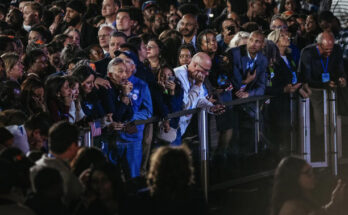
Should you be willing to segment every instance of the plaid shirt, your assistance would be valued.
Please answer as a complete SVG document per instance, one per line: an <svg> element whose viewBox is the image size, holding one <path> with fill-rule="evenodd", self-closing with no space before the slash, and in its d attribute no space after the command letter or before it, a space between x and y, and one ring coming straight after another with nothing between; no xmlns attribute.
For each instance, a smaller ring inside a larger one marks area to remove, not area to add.
<svg viewBox="0 0 348 215"><path fill-rule="evenodd" d="M340 30L340 34L338 40L336 40L336 43L339 44L342 49L343 53L343 57L344 59L348 59L348 28L347 28Z"/></svg>

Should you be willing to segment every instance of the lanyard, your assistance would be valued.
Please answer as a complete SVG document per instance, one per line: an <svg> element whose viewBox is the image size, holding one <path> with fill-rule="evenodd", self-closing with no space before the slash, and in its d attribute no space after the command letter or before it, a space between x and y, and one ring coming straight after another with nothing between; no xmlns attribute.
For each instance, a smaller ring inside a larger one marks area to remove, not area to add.
<svg viewBox="0 0 348 215"><path fill-rule="evenodd" d="M292 75L292 84L296 84L297 82L297 77L296 73L292 68L289 60L286 61L283 57L282 58L286 65L289 69Z"/></svg>
<svg viewBox="0 0 348 215"><path fill-rule="evenodd" d="M248 51L248 59L249 59L247 63L247 68L245 69L249 70L247 69L252 69L253 68L258 56L257 54L256 56L253 60L251 57Z"/></svg>
<svg viewBox="0 0 348 215"><path fill-rule="evenodd" d="M289 60L285 60L282 56L282 58L286 65L289 69L292 73L292 66L291 68L290 61Z"/></svg>
<svg viewBox="0 0 348 215"><path fill-rule="evenodd" d="M321 63L324 73L328 73L328 67L329 59L329 55L326 60L326 64L324 66L324 62L321 56L318 48L316 48L319 56L320 58Z"/></svg>

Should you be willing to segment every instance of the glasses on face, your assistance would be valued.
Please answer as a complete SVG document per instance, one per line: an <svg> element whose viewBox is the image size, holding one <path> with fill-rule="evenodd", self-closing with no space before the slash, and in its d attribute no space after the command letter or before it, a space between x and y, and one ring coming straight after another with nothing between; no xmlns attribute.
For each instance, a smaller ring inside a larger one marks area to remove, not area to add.
<svg viewBox="0 0 348 215"><path fill-rule="evenodd" d="M101 38L105 38L111 36L107 34L103 34L105 35L99 35L96 37Z"/></svg>
<svg viewBox="0 0 348 215"><path fill-rule="evenodd" d="M154 46L146 45L146 48L149 49L154 49L159 47Z"/></svg>
<svg viewBox="0 0 348 215"><path fill-rule="evenodd" d="M285 25L281 25L277 26L273 25L272 24L271 29L277 30L276 29L282 30L286 30L289 28Z"/></svg>
<svg viewBox="0 0 348 215"><path fill-rule="evenodd" d="M207 69L202 66L203 65L197 64L203 71L205 74L208 74L210 70L211 69Z"/></svg>

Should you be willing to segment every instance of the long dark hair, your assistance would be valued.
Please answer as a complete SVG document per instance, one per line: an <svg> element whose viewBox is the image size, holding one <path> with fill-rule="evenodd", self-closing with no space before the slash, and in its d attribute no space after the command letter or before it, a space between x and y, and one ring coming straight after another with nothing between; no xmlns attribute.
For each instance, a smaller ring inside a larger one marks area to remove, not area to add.
<svg viewBox="0 0 348 215"><path fill-rule="evenodd" d="M278 215L281 208L284 203L289 200L293 200L306 199L303 195L302 189L299 184L299 179L301 172L303 168L307 163L306 161L300 158L289 156L291 157L286 157L281 160L277 167L274 179L274 183L273 187L271 203L271 215Z"/></svg>
<svg viewBox="0 0 348 215"><path fill-rule="evenodd" d="M285 11L285 6L286 0L281 0L279 8L279 12L282 13ZM296 7L294 11L295 12L299 12L301 8L301 5L299 0L293 0L295 4L295 8Z"/></svg>
<svg viewBox="0 0 348 215"><path fill-rule="evenodd" d="M73 69L72 76L76 78L80 84L80 95L82 96L86 96L84 91L82 89L82 84L90 75L94 75L94 71L88 66L84 65L81 65Z"/></svg>
<svg viewBox="0 0 348 215"><path fill-rule="evenodd" d="M162 65L166 63L166 59L165 61L163 54L164 50L164 46L163 42L158 39L154 37L150 39L149 39L147 43L151 41L155 42L157 45L159 49L159 57L158 55L159 60L159 64ZM151 68L150 62L147 58L144 63Z"/></svg>
<svg viewBox="0 0 348 215"><path fill-rule="evenodd" d="M21 88L22 88L21 101L25 112L30 115L40 112L44 111L41 107L37 106L36 100L35 102L33 98L34 94L34 92L36 89L43 88L44 90L44 84L37 78L33 76L28 78L22 83Z"/></svg>

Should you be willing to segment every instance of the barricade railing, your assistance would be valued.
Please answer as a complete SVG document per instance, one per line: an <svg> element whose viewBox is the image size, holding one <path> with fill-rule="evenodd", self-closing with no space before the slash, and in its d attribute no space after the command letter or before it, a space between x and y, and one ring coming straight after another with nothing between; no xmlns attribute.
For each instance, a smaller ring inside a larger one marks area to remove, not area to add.
<svg viewBox="0 0 348 215"><path fill-rule="evenodd" d="M209 181L209 161L208 128L208 123L207 112L205 109L197 108L195 109L186 110L168 114L167 118L169 119L191 114L195 114L199 113L199 117L198 121L199 125L200 154L201 172L201 178L202 186L206 200L208 199ZM247 98L234 100L229 102L223 103L226 107L230 107L250 103L256 103L255 118L255 135L254 152L257 153L258 151L258 144L260 140L260 121L259 123L260 115L260 102L271 98L271 96L256 96ZM93 140L91 130L90 128L83 128L81 136L83 137L84 141L83 145L89 147L93 146ZM140 120L134 121L135 125L145 124L157 122L162 119L159 117L155 116L145 120Z"/></svg>
<svg viewBox="0 0 348 215"><path fill-rule="evenodd" d="M337 145L337 124L336 101L336 94L334 90L323 89L325 90L321 90L323 101L323 118L325 157L323 161L316 162L312 162L311 157L311 126L310 99L298 97L298 101L294 95L290 95L291 127L291 152L294 153L296 151L307 161L314 167L326 167L330 166L334 175L338 175L338 165L339 149L342 147ZM199 113L198 121L200 146L201 181L204 192L205 198L208 199L209 181L209 158L208 127L208 122L207 111L204 109L197 108L168 114L168 119L179 117L185 115ZM258 145L260 141L260 106L260 102L272 98L269 96L260 96L241 99L237 99L223 104L228 107L250 103L256 103L255 114L255 118L254 122L255 128L254 152L258 154ZM93 140L92 133L90 128L84 128L82 131L82 135L84 142L84 146L90 147L93 146ZM145 120L138 120L134 122L137 125L157 122L161 120L161 118L155 116ZM297 120L296 119L298 115L299 125L296 125ZM250 178L258 178L257 174ZM298 104L298 113L295 111ZM299 141L300 145L296 144L298 139ZM298 150L294 150L296 146Z"/></svg>
<svg viewBox="0 0 348 215"><path fill-rule="evenodd" d="M312 143L311 140L311 131L311 117L310 98L300 98L299 105L299 123L300 127L299 131L300 137L300 155L309 163L314 167L331 167L333 176L338 174L338 155L337 132L337 123L336 100L336 93L334 89L313 89L313 93L314 92L322 94L322 107L318 106L314 108L322 108L323 112L322 119L323 124L316 124L313 126L322 126L323 132L323 143L324 159L317 161L313 161L312 158L313 153L310 152L313 148L312 144L319 144L317 143Z"/></svg>

